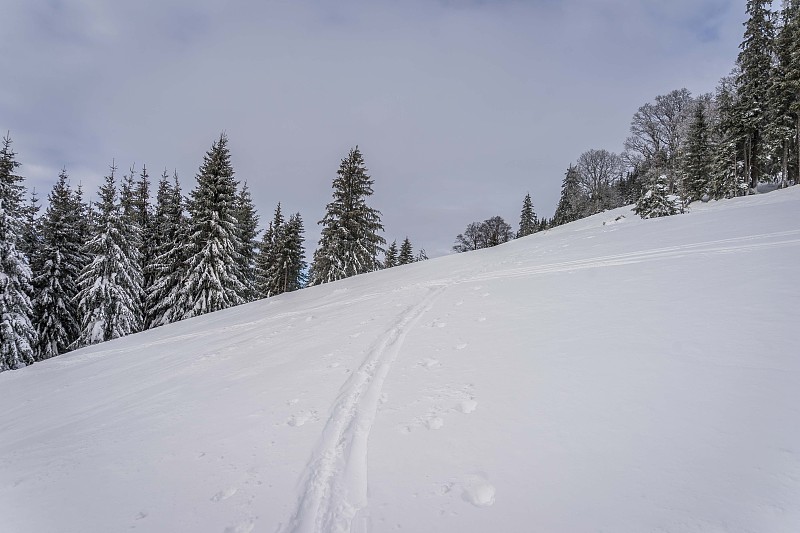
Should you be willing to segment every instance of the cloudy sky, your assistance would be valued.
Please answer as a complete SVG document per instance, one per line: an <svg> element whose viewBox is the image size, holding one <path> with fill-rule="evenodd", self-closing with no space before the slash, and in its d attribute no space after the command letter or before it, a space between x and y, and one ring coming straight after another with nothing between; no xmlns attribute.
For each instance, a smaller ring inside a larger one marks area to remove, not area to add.
<svg viewBox="0 0 800 533"><path fill-rule="evenodd" d="M146 164L152 177L176 169L186 192L191 188L203 155L223 130L228 134L236 177L249 183L263 222L269 219L278 200L286 211L299 211L306 221L308 256L316 246L319 226L339 161L358 143L375 182L371 205L382 211L388 241L408 236L432 257L448 253L455 237L469 222L500 214L516 227L524 194L530 191L537 214L552 217L565 168L590 147L621 151L633 112L656 96L686 86L694 95L711 91L734 64L743 28L745 0L406 0L280 1L142 0L131 2L88 0L12 1L3 7L3 29L0 33L0 129L10 131L27 183L46 196L62 167L93 196L112 159L121 169Z"/></svg>

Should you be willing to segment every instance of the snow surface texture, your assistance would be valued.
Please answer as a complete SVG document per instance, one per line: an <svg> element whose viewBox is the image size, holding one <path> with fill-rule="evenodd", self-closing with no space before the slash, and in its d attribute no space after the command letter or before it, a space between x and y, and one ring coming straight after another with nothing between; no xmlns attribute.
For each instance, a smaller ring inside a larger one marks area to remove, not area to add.
<svg viewBox="0 0 800 533"><path fill-rule="evenodd" d="M0 376L0 532L361 532L365 531L678 532L800 532L800 291L800 187L768 194L692 206L692 214L643 221L623 208L490 249L413 264L268 299L97 345Z"/></svg>

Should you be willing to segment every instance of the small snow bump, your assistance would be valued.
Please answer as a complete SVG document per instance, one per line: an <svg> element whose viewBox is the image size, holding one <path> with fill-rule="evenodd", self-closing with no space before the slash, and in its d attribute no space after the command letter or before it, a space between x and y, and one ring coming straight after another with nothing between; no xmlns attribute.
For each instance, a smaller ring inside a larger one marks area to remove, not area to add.
<svg viewBox="0 0 800 533"><path fill-rule="evenodd" d="M427 424L428 429L435 430L441 429L444 425L444 421L441 417L433 417L427 420L426 424Z"/></svg>
<svg viewBox="0 0 800 533"><path fill-rule="evenodd" d="M462 400L459 404L458 409L463 413L468 414L474 412L477 407L478 402L472 399L468 399L466 400Z"/></svg>
<svg viewBox="0 0 800 533"><path fill-rule="evenodd" d="M426 368L430 368L438 366L440 366L440 362L436 359L430 358L426 358L418 362L418 366L420 366Z"/></svg>
<svg viewBox="0 0 800 533"><path fill-rule="evenodd" d="M495 497L496 489L491 483L476 483L465 488L462 494L462 498L466 501L477 507L487 507L492 506L495 502Z"/></svg>
<svg viewBox="0 0 800 533"><path fill-rule="evenodd" d="M460 343L455 346L456 351L457 350L461 350L465 349L468 345L467 343Z"/></svg>

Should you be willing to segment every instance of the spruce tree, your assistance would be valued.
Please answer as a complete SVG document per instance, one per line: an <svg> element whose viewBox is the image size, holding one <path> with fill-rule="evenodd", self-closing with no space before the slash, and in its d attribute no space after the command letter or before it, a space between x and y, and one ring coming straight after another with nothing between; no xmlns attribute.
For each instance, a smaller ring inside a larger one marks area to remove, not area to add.
<svg viewBox="0 0 800 533"><path fill-rule="evenodd" d="M284 283L283 252L285 222L279 201L275 210L273 218L263 236L260 245L257 260L257 269L258 289L261 297L269 297L283 292Z"/></svg>
<svg viewBox="0 0 800 533"><path fill-rule="evenodd" d="M142 276L142 307L145 319L145 328L149 327L147 318L150 314L147 295L155 282L151 265L154 260L154 245L155 239L154 214L150 199L150 177L144 164L134 187L132 194L132 214L139 232L139 240L137 250Z"/></svg>
<svg viewBox="0 0 800 533"><path fill-rule="evenodd" d="M712 176L712 155L709 137L709 127L707 123L704 102L698 101L695 108L693 120L690 124L683 161L683 171L685 184L683 188L686 192L689 201L700 200L710 189L710 184Z"/></svg>
<svg viewBox="0 0 800 533"><path fill-rule="evenodd" d="M648 186L644 194L638 200L633 210L643 218L653 218L673 215L679 213L679 208L675 204L674 200L670 197L668 181L666 175L659 173L654 169Z"/></svg>
<svg viewBox="0 0 800 533"><path fill-rule="evenodd" d="M771 114L769 118L766 134L773 148L773 158L780 161L781 186L785 187L793 176L796 181L795 161L800 171L800 160L792 156L793 152L800 154L800 84L800 0L785 0L781 14L781 25L776 38L776 59L772 72L769 97Z"/></svg>
<svg viewBox="0 0 800 533"><path fill-rule="evenodd" d="M235 211L237 223L237 230L241 246L239 251L240 261L240 269L243 276L241 280L245 287L242 296L246 302L255 300L258 296L258 290L256 286L256 272L257 238L258 232L257 228L259 219L246 181L236 196Z"/></svg>
<svg viewBox="0 0 800 533"><path fill-rule="evenodd" d="M231 163L227 137L223 132L207 152L196 177L197 183L191 193L188 208L191 216L189 229L188 256L186 271L182 282L183 290L178 304L184 319L228 308L243 303L247 286L242 282L244 276L241 270L241 253L242 247L237 226L236 211L236 184Z"/></svg>
<svg viewBox="0 0 800 533"><path fill-rule="evenodd" d="M291 292L302 288L305 283L305 272L307 268L303 243L304 241L304 226L299 212L291 215L286 225L283 234L283 257L285 266L284 279L284 292Z"/></svg>
<svg viewBox="0 0 800 533"><path fill-rule="evenodd" d="M412 246L410 241L407 236L402 243L400 249L398 257L398 264L401 265L409 264L414 262L414 258Z"/></svg>
<svg viewBox="0 0 800 533"><path fill-rule="evenodd" d="M749 179L750 189L755 190L766 164L765 152L763 144L769 113L768 90L771 73L774 41L774 27L771 13L769 9L772 0L747 0L746 11L749 17L745 24L744 36L737 62L739 68L738 89L739 105L745 144L745 174Z"/></svg>
<svg viewBox="0 0 800 533"><path fill-rule="evenodd" d="M416 262L428 260L428 257L424 249L425 248L420 248L420 249L415 259Z"/></svg>
<svg viewBox="0 0 800 533"><path fill-rule="evenodd" d="M397 246L396 241L392 241L391 245L385 250L383 268L390 268L394 267L398 265L398 250Z"/></svg>
<svg viewBox="0 0 800 533"><path fill-rule="evenodd" d="M314 254L310 282L311 286L377 270L381 265L377 257L386 241L377 233L383 230L379 211L367 205L366 200L373 192L372 186L374 182L367 173L362 155L356 145L342 161L333 184L333 201L327 205L325 217L318 223L323 226L318 247Z"/></svg>
<svg viewBox="0 0 800 533"><path fill-rule="evenodd" d="M555 213L553 223L555 225L561 225L581 218L585 201L584 197L580 184L580 180L577 169L570 164L562 184L561 195Z"/></svg>
<svg viewBox="0 0 800 533"><path fill-rule="evenodd" d="M116 202L117 196L115 177L115 168L112 164L111 170L100 190L95 234L87 244L87 250L93 259L83 270L78 279L79 292L77 296L79 311L82 318L81 330L78 341L79 346L89 345L121 337L141 330L143 321L141 305L141 272L134 258L139 253L128 240L128 219L121 214L121 205Z"/></svg>
<svg viewBox="0 0 800 533"><path fill-rule="evenodd" d="M519 229L517 234L517 238L527 236L532 234L538 230L538 222L537 217L534 211L532 201L529 193L527 193L524 199L520 218Z"/></svg>
<svg viewBox="0 0 800 533"><path fill-rule="evenodd" d="M183 206L183 200L177 174L175 172L172 185L165 170L160 179L156 199L156 204L153 216L153 236L151 244L153 259L148 268L148 273L153 281L147 292L147 315L146 320L148 328L156 327L179 320L183 316L178 304L182 290L182 282L185 276L185 264L187 260L188 225Z"/></svg>
<svg viewBox="0 0 800 533"><path fill-rule="evenodd" d="M85 262L80 224L81 211L76 205L76 194L69 188L67 171L62 169L57 182L48 196L49 204L42 221L41 272L34 280L36 296L34 302L38 340L35 352L36 360L43 360L68 351L78 338L80 326L76 302L78 277Z"/></svg>
<svg viewBox="0 0 800 533"><path fill-rule="evenodd" d="M34 362L34 347L36 340L36 334L32 323L33 311L29 295L31 291L31 272L27 259L20 249L21 234L24 224L24 211L21 201L23 190L22 184L23 178L14 173L19 164L12 149L10 136L6 135L3 139L0 151L0 371L21 368Z"/></svg>

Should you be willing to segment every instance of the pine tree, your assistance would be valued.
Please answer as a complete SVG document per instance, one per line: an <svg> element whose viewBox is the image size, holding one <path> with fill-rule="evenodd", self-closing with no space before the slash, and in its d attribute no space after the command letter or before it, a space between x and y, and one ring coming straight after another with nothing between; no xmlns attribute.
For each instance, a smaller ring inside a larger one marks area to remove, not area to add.
<svg viewBox="0 0 800 533"><path fill-rule="evenodd" d="M223 133L207 152L196 177L197 183L191 194L188 206L191 217L187 267L183 281L183 291L178 305L182 311L182 317L186 318L220 310L244 303L243 294L247 291L242 279L240 251L242 247L237 226L236 211L236 184L231 163L227 137Z"/></svg>
<svg viewBox="0 0 800 533"><path fill-rule="evenodd" d="M35 352L36 360L43 360L68 351L78 338L80 327L78 313L75 301L78 292L77 279L85 262L80 224L81 211L76 206L76 194L69 188L67 172L62 169L57 182L48 197L49 204L42 221L42 229L41 272L34 280L36 296L34 303L38 340Z"/></svg>
<svg viewBox="0 0 800 533"><path fill-rule="evenodd" d="M139 254L127 239L128 231L124 226L130 222L121 214L121 207L116 201L115 168L112 164L111 170L99 192L100 201L96 221L96 233L87 244L87 249L93 258L91 263L84 268L78 279L79 292L77 296L82 322L78 345L84 346L118 338L141 330L143 320L141 306L141 272L133 257Z"/></svg>
<svg viewBox="0 0 800 533"><path fill-rule="evenodd" d="M664 174L656 173L655 168L648 187L644 194L638 200L634 208L634 212L638 214L643 218L653 218L673 215L679 213L679 208L675 204L674 200L670 197L669 190L668 179Z"/></svg>
<svg viewBox="0 0 800 533"><path fill-rule="evenodd" d="M178 304L182 290L182 282L185 276L185 264L188 259L188 224L183 207L183 200L177 174L174 174L172 186L165 170L161 177L156 197L156 204L153 216L153 238L151 243L153 259L148 268L148 273L153 281L147 292L147 306L148 312L146 320L148 328L156 327L179 320L183 314Z"/></svg>
<svg viewBox="0 0 800 533"><path fill-rule="evenodd" d="M415 259L416 262L428 260L428 256L423 248L420 248L420 249Z"/></svg>
<svg viewBox="0 0 800 533"><path fill-rule="evenodd" d="M235 205L235 211L237 223L237 229L241 246L239 251L240 261L240 269L243 275L241 280L245 287L242 296L245 302L254 301L258 296L258 290L256 286L256 251L258 246L257 239L258 232L257 228L259 219L246 181L237 195Z"/></svg>
<svg viewBox="0 0 800 533"><path fill-rule="evenodd" d="M19 248L24 220L24 211L21 201L23 191L22 182L23 178L13 173L19 165L12 150L10 136L6 135L3 139L0 151L0 371L21 368L34 362L33 347L36 341L36 333L31 321L33 315L33 311L29 295L31 291L31 272L27 259Z"/></svg>
<svg viewBox="0 0 800 533"><path fill-rule="evenodd" d="M381 265L377 257L386 241L377 233L384 230L380 217L380 212L367 206L365 199L373 194L372 186L374 182L368 174L361 154L356 145L342 161L333 184L333 201L327 205L326 214L320 223L323 227L318 247L314 254L310 284L315 285L346 278L354 275L378 270Z"/></svg>
<svg viewBox="0 0 800 533"><path fill-rule="evenodd" d="M529 193L527 193L524 199L520 218L519 229L517 234L517 238L524 237L532 234L538 230L538 222L537 217L534 211L532 201Z"/></svg>
<svg viewBox="0 0 800 533"><path fill-rule="evenodd" d="M749 179L751 189L755 190L766 164L764 157L764 137L769 115L768 89L771 74L774 40L774 26L769 6L773 0L747 0L746 11L749 17L745 24L744 38L737 61L740 71L738 81L738 95L745 145L745 174Z"/></svg>
<svg viewBox="0 0 800 533"><path fill-rule="evenodd" d="M683 188L687 193L689 201L700 200L710 189L710 184L712 176L712 156L709 138L709 127L707 123L704 104L699 100L695 106L694 117L689 129L683 161L684 180L685 184Z"/></svg>
<svg viewBox="0 0 800 533"><path fill-rule="evenodd" d="M398 265L398 250L396 240L391 242L391 245L385 250L383 268L390 268L394 267Z"/></svg>
<svg viewBox="0 0 800 533"><path fill-rule="evenodd" d="M560 199L553 220L553 225L561 225L581 218L585 203L585 199L580 186L579 176L577 170L574 166L570 165L563 180Z"/></svg>
<svg viewBox="0 0 800 533"><path fill-rule="evenodd" d="M414 262L414 258L412 246L410 241L407 236L402 243L400 249L398 257L398 264L401 265L409 264Z"/></svg>

